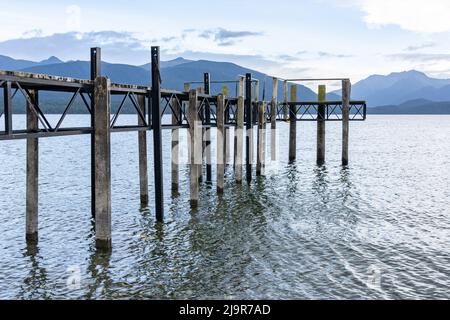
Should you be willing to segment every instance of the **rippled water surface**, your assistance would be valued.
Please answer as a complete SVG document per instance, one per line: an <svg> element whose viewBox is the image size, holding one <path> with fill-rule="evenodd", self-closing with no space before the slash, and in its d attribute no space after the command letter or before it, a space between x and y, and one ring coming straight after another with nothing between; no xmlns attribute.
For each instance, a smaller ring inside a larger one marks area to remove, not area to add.
<svg viewBox="0 0 450 320"><path fill-rule="evenodd" d="M298 126L298 161L292 165L287 164L288 126L279 123L279 164L270 164L266 177L258 179L250 186L235 186L232 167L227 168L226 189L223 198L216 195L214 186L202 185L199 209L193 212L189 208L188 168L181 165L180 195L175 196L170 193L170 132L164 132L166 222L160 225L155 223L153 204L153 176L150 170L150 207L140 211L137 151L137 133L112 134L112 180L113 250L110 254L96 253L90 209L90 161L89 136L40 139L39 245L27 246L24 239L25 217L25 141L0 142L1 181L0 186L0 298L39 299L64 298L169 298L332 299L359 299L450 298L450 116L370 116L367 122L351 124L350 167L340 167L341 127L339 123L327 123L327 164L321 168L315 166L315 124L302 122ZM81 277L79 286L67 286L67 280L73 275ZM69 116L73 124L88 123L86 116ZM149 132L149 168L152 168L152 140Z"/></svg>

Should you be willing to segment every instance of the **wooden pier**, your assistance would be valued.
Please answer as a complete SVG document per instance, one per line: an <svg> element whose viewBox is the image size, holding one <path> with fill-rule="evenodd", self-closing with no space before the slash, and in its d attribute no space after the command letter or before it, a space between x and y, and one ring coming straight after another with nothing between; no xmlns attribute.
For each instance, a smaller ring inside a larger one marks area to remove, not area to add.
<svg viewBox="0 0 450 320"><path fill-rule="evenodd" d="M245 179L248 184L252 183L254 167L258 176L264 176L267 156L266 131L270 127L270 159L275 162L279 156L275 153L277 120L289 122L289 148L288 161L296 161L297 122L308 121L317 121L317 165L325 164L325 123L335 121L342 122L342 165L347 166L349 162L349 122L366 120L366 103L362 101L350 101L351 85L349 79L332 79L342 81L342 101L325 101L325 86L319 86L319 101L299 102L296 82L306 79L285 80L273 77L273 94L270 101L259 101L260 82L249 73L234 80L213 81L210 74L205 73L200 91L189 86L194 82L185 84L184 91L161 89L160 58L159 47L151 47L151 69L149 76L150 86L141 86L111 83L101 72L101 48L91 48L91 80L85 80L20 72L0 71L0 83L4 97L4 107L0 114L4 121L4 130L0 132L0 140L26 139L26 182L26 241L38 241L38 177L39 167L38 150L40 138L87 134L91 135L91 188L92 214L95 221L96 247L109 250L112 246L111 227L111 133L138 131L140 191L141 207L149 206L147 155L147 131L153 130L153 168L155 199L154 205L156 220L162 222L164 218L164 175L171 176L172 192L179 193L179 151L180 145L179 130L188 129L188 140L190 179L190 205L194 208L199 205L199 185L203 182L213 184L212 169L211 130L217 130L216 147L217 176L216 181L218 194L226 192L224 184L226 165L231 162L230 128L234 127L234 152L233 159L235 183L242 183L245 163ZM39 104L39 92L64 92L72 94L67 106L62 105L60 119L56 125L52 126ZM76 97L80 97L91 117L90 127L64 127L64 121ZM172 157L171 174L163 173L162 132L165 128L172 131ZM26 102L26 129L14 129L13 116L14 111L13 104L15 95L22 95ZM135 125L120 126L116 124L126 101L131 102L137 116ZM211 85L213 83L235 83L237 88L235 97L230 97L228 89L217 95L211 94ZM112 96L122 97L121 103L115 112L110 111ZM283 102L278 102L278 83L283 83ZM170 124L163 124L163 115L171 116ZM255 125L258 129L256 138L252 135ZM202 179L202 172L206 167L206 179ZM290 85L290 100L287 93ZM256 156L256 167L254 163L254 152Z"/></svg>

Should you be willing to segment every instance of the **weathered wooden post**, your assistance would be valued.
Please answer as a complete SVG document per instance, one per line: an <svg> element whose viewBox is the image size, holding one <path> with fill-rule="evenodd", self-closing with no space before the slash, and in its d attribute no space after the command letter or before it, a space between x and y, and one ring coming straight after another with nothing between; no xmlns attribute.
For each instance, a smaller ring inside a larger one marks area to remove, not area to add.
<svg viewBox="0 0 450 320"><path fill-rule="evenodd" d="M244 97L245 93L245 76L239 76L236 88L236 96L237 98L242 97ZM236 162L237 148L237 141L236 134L235 132L235 136L234 155L234 159L233 164L235 167ZM236 130L237 130L236 126L235 129Z"/></svg>
<svg viewBox="0 0 450 320"><path fill-rule="evenodd" d="M296 135L297 121L296 115L297 111L297 107L295 103L297 102L297 85L293 84L292 86L291 84L291 95L290 99L291 103L289 106L290 119L289 142L289 162L292 162L296 160L296 141L297 133Z"/></svg>
<svg viewBox="0 0 450 320"><path fill-rule="evenodd" d="M229 152L230 154L230 141L231 143L230 136L230 130L227 125L229 122L230 117L229 110L230 109L226 109L226 100L228 96L228 88L227 86L223 86L222 91L222 93L224 97L224 125L223 146L223 151L224 155L223 156L225 168L228 163L228 158L230 157Z"/></svg>
<svg viewBox="0 0 450 320"><path fill-rule="evenodd" d="M244 88L245 77L243 76L239 76L238 85L238 90L237 94L238 98L240 96L244 96L245 93Z"/></svg>
<svg viewBox="0 0 450 320"><path fill-rule="evenodd" d="M225 168L224 159L225 154L224 151L224 126L225 122L224 115L224 95L220 94L217 98L217 112L216 110L217 116L217 192L221 195L224 191L224 172Z"/></svg>
<svg viewBox="0 0 450 320"><path fill-rule="evenodd" d="M161 90L160 85L161 81L160 68L160 47L151 47L152 69L152 88L151 92L152 106L152 120L153 140L154 168L155 190L155 207L156 219L158 222L162 222L164 218L164 207L163 184L163 171L162 148L162 138L161 115Z"/></svg>
<svg viewBox="0 0 450 320"><path fill-rule="evenodd" d="M95 149L94 124L94 114L95 104L94 99L91 99L91 126L92 130L91 137L91 210L92 216L95 220L95 204L96 200L95 195ZM93 81L99 76L101 75L101 48L96 47L90 49L90 79Z"/></svg>
<svg viewBox="0 0 450 320"><path fill-rule="evenodd" d="M342 131L342 165L347 166L349 162L349 157L348 153L349 149L349 111L350 107L351 89L351 84L350 80L343 80L342 83L342 126L343 124Z"/></svg>
<svg viewBox="0 0 450 320"><path fill-rule="evenodd" d="M254 106L252 107L253 109L253 114L252 116L253 120L253 124L257 126L258 120L258 109L259 91L259 80L254 80L254 89L252 99L253 97ZM254 158L253 156L252 159Z"/></svg>
<svg viewBox="0 0 450 320"><path fill-rule="evenodd" d="M222 93L224 97L227 97L228 95L229 90L228 86L224 85L222 87Z"/></svg>
<svg viewBox="0 0 450 320"><path fill-rule="evenodd" d="M253 97L255 102L258 102L259 100L259 89L260 85L259 80L255 80L254 91L254 95Z"/></svg>
<svg viewBox="0 0 450 320"><path fill-rule="evenodd" d="M105 77L96 77L94 85L94 101L95 107L93 111L94 115L94 126L95 148L94 152L95 174L95 215L96 247L100 249L108 249L112 247L111 238L111 160L110 137L110 80Z"/></svg>
<svg viewBox="0 0 450 320"><path fill-rule="evenodd" d="M325 162L325 127L326 111L326 107L324 103L326 100L326 85L319 85L318 100L319 103L318 108L317 131L317 165L322 166Z"/></svg>
<svg viewBox="0 0 450 320"><path fill-rule="evenodd" d="M201 132L201 128L199 124L198 105L198 94L196 90L191 90L189 96L188 123L189 121L189 135L190 139L191 155L189 160L190 168L190 202L191 208L195 208L198 206L199 192L199 178L201 166L202 158L202 153Z"/></svg>
<svg viewBox="0 0 450 320"><path fill-rule="evenodd" d="M242 184L243 174L243 144L244 122L244 97L239 95L238 99L236 115L235 141L236 144L235 149L236 153L235 158L235 179L237 184Z"/></svg>
<svg viewBox="0 0 450 320"><path fill-rule="evenodd" d="M180 125L181 118L177 118L181 116L181 107L177 98L172 98L172 106L173 110L172 117L172 124L174 127L172 130L172 134L171 167L172 192L176 193L179 189L179 135L180 137L179 131L180 129L176 126Z"/></svg>
<svg viewBox="0 0 450 320"><path fill-rule="evenodd" d="M189 160L191 156L190 143L190 139L189 134L186 134L187 141L187 152L188 158ZM190 91L190 83L184 83L183 87L183 91L189 93ZM187 131L188 132L189 132L188 128Z"/></svg>
<svg viewBox="0 0 450 320"><path fill-rule="evenodd" d="M206 180L208 183L212 182L212 166L211 161L212 163L211 146L211 112L209 102L205 107L205 122L207 126L205 129L205 147L206 169ZM210 73L204 73L204 91L206 95L210 95Z"/></svg>
<svg viewBox="0 0 450 320"><path fill-rule="evenodd" d="M11 82L7 81L4 85L4 120L5 120L4 124L5 128L4 127L5 132L7 135L11 135L13 131L12 124L12 87Z"/></svg>
<svg viewBox="0 0 450 320"><path fill-rule="evenodd" d="M265 116L266 108L266 104L263 102L258 102L258 125L257 148L257 167L256 172L257 176L264 175L265 163L265 148L266 126L266 120Z"/></svg>
<svg viewBox="0 0 450 320"><path fill-rule="evenodd" d="M138 132L139 165L140 187L140 197L141 207L147 207L149 202L148 189L148 184L147 151L147 130ZM138 95L138 101L139 107L144 117L146 113L146 100L144 95ZM140 127L146 124L144 122L138 113L138 123Z"/></svg>
<svg viewBox="0 0 450 320"><path fill-rule="evenodd" d="M277 107L277 103L278 83L278 79L274 77L272 83L272 91L271 112L271 158L272 162L277 160L276 149L276 127Z"/></svg>
<svg viewBox="0 0 450 320"><path fill-rule="evenodd" d="M246 179L249 185L252 180L252 135L253 128L252 113L252 96L251 98L252 90L252 76L249 72L246 75L246 87L245 106L246 128Z"/></svg>
<svg viewBox="0 0 450 320"><path fill-rule="evenodd" d="M201 138L200 143L201 141L201 148L200 146L201 152L201 161L199 164L199 168L198 175L199 183L203 183L203 166L205 151L205 143L204 139L205 135L205 127L204 129L202 125L201 128ZM199 87L196 89L198 95L203 95L204 93L203 87ZM201 108L201 105L199 105L198 110L201 110L202 116L204 119L204 108ZM200 122L200 117L199 120Z"/></svg>
<svg viewBox="0 0 450 320"><path fill-rule="evenodd" d="M284 120L287 121L288 119L288 82L285 80L283 84L283 88L284 104L283 108Z"/></svg>
<svg viewBox="0 0 450 320"><path fill-rule="evenodd" d="M39 146L37 138L28 138L26 144L27 149L26 176L26 240L30 242L38 242L38 182L39 160ZM34 131L38 130L38 119L36 115L32 110L33 107L27 102L28 106L26 111L27 129L29 131ZM30 90L30 99L35 105L39 105L38 90ZM5 99L10 99L11 96L9 92L5 92ZM10 90L10 83L8 83L6 87Z"/></svg>

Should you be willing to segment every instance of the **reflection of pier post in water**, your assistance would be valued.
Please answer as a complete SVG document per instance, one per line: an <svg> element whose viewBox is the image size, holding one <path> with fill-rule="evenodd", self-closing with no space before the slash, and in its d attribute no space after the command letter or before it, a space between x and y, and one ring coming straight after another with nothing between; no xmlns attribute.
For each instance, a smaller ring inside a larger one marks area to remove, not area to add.
<svg viewBox="0 0 450 320"><path fill-rule="evenodd" d="M147 207L149 199L148 190L146 136L147 131L153 131L153 166L151 174L154 178L154 203L150 205L158 222L162 222L164 218L164 182L162 140L162 130L173 130L171 176L174 195L188 191L179 189L178 149L180 145L179 129L187 129L192 133L188 144L191 175L190 183L191 205L195 207L201 205L199 194L204 150L206 157L206 183L212 184L212 159L218 159L218 173L217 188L219 193L226 193L224 171L231 157L230 129L235 127L234 179L238 185L243 179L243 164L245 160L246 180L249 185L252 181L255 166L258 174L263 175L266 157L265 144L266 123L271 123L271 159L277 159L275 152L276 121L290 121L290 141L279 141L292 147L286 156L291 162L295 161L297 122L311 121L318 122L318 165L325 162L325 122L342 122L342 165L348 165L349 122L366 120L366 105L364 101L350 101L350 79L290 79L272 78L272 101L259 101L259 84L266 83L266 79L256 79L249 73L234 80L224 79L215 80L208 72L201 81L185 83L184 91L161 89L160 47L151 47L151 86L143 86L113 83L101 73L101 48L92 48L91 53L91 78L87 80L20 72L0 71L0 85L4 93L4 109L1 115L5 120L4 130L0 132L0 140L27 139L27 183L26 238L30 243L38 241L38 141L42 138L87 134L91 136L92 211L95 222L96 247L109 250L112 246L111 175L111 134L118 132L137 132L138 154L141 207ZM341 101L326 101L321 90L320 101L297 101L297 84L303 81L338 81L342 81L343 92ZM49 122L39 102L38 96L40 91L57 93L64 92L72 95L67 105L62 107L60 118L56 125ZM65 119L77 97L91 116L91 123L84 127L65 126ZM16 93L26 99L27 126L25 130L16 128L12 112L17 109L12 107ZM118 121L126 101L131 104L136 123L131 125L118 125ZM214 157L211 153L211 131L218 127L220 133L218 149L224 156ZM236 84L236 97L214 93L214 85ZM167 125L161 120L165 114L172 115L172 121ZM284 101L277 103L278 91L282 87ZM255 124L259 126L258 139L253 136ZM253 188L241 188L241 192L253 193ZM190 87L196 83L202 86L202 91ZM287 98L289 84L291 87L291 100ZM245 142L241 131L245 129ZM258 162L254 167L255 154ZM257 153L253 152L257 143Z"/></svg>
<svg viewBox="0 0 450 320"><path fill-rule="evenodd" d="M28 277L24 278L23 282L19 296L22 299L50 299L51 297L47 295L47 291L46 289L48 280L47 277L47 272L45 268L40 266L39 259L39 246L35 243L29 243L26 247L24 255L29 258L30 265Z"/></svg>

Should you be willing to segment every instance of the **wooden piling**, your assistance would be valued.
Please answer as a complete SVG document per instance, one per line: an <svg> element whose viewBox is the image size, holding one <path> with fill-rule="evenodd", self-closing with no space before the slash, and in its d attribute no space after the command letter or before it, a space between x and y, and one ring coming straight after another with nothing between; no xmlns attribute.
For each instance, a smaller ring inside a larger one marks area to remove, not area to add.
<svg viewBox="0 0 450 320"><path fill-rule="evenodd" d="M257 148L257 167L256 172L257 176L262 176L265 172L265 151L266 129L266 116L265 118L266 104L263 102L258 102L258 125Z"/></svg>
<svg viewBox="0 0 450 320"><path fill-rule="evenodd" d="M291 103L289 106L290 121L289 126L290 126L289 133L289 162L292 162L296 160L296 141L297 133L296 135L297 121L296 116L297 110L297 106L293 103L297 102L297 85L293 84L295 85L291 85L291 94L290 99Z"/></svg>
<svg viewBox="0 0 450 320"><path fill-rule="evenodd" d="M244 97L239 95L238 99L236 115L235 141L236 144L235 149L235 179L237 184L242 184L243 176L243 144L244 122Z"/></svg>
<svg viewBox="0 0 450 320"><path fill-rule="evenodd" d="M245 111L246 133L246 179L248 184L250 184L252 180L252 134L253 130L252 111L252 99L251 95L252 95L251 89L252 85L252 76L249 72L246 76L246 84L245 107Z"/></svg>
<svg viewBox="0 0 450 320"><path fill-rule="evenodd" d="M351 84L350 80L343 80L342 83L342 165L347 166L349 162L349 116L350 103L351 93Z"/></svg>
<svg viewBox="0 0 450 320"><path fill-rule="evenodd" d="M277 160L276 149L276 126L277 106L277 102L278 84L278 80L277 78L273 78L272 85L272 91L271 112L271 158L272 162Z"/></svg>
<svg viewBox="0 0 450 320"><path fill-rule="evenodd" d="M175 127L179 125L179 118L181 114L181 107L177 98L172 98L172 106L173 110L172 117L172 124L174 127L171 132L172 133L171 156L171 179L172 191L176 193L179 189L179 138L180 134L179 133L180 129L177 127Z"/></svg>
<svg viewBox="0 0 450 320"><path fill-rule="evenodd" d="M202 160L202 153L201 132L201 128L199 124L198 105L198 94L196 90L191 90L189 96L189 106L188 113L189 131L191 152L191 156L189 160L190 170L190 202L191 208L195 208L198 206L199 188L199 178Z"/></svg>
<svg viewBox="0 0 450 320"><path fill-rule="evenodd" d="M288 100L288 82L285 80L283 83L283 90L284 104L283 108L284 120L287 121L288 119L288 104L287 106Z"/></svg>
<svg viewBox="0 0 450 320"><path fill-rule="evenodd" d="M140 186L140 203L143 208L147 207L149 202L148 190L148 186L147 149L147 131L138 131L139 166ZM146 97L143 95L138 95L138 101L139 107L143 115L147 114L146 113ZM138 123L140 126L144 126L144 122L138 114Z"/></svg>
<svg viewBox="0 0 450 320"><path fill-rule="evenodd" d="M12 84L9 80L5 85L3 91L4 91L3 96L4 94L4 121L5 119L4 126L4 130L7 135L11 135L13 131L12 122L12 112L13 114L12 107Z"/></svg>
<svg viewBox="0 0 450 320"><path fill-rule="evenodd" d="M228 96L228 87L224 85L222 92L222 93L224 97L224 123L223 144L223 161L226 169L226 165L228 164L228 160L230 156L230 142L231 144L230 135L230 130L227 126L227 123L229 123L230 117L229 110L225 111L226 99Z"/></svg>
<svg viewBox="0 0 450 320"><path fill-rule="evenodd" d="M95 79L94 96L94 126L95 148L94 152L95 170L95 215L96 221L95 225L96 237L96 247L102 249L108 249L112 247L111 240L111 161L110 138L110 80L105 77L98 77Z"/></svg>
<svg viewBox="0 0 450 320"><path fill-rule="evenodd" d="M224 96L220 94L217 98L217 139L217 192L221 195L224 191L224 172L225 168L224 161L225 161L224 156L224 128L225 121L224 116Z"/></svg>
<svg viewBox="0 0 450 320"><path fill-rule="evenodd" d="M191 146L189 133L189 129L187 129L186 132L187 132L186 137L187 141L186 142L187 146L187 150L188 162L190 161L191 155ZM184 83L183 87L183 91L189 93L190 91L190 83Z"/></svg>
<svg viewBox="0 0 450 320"><path fill-rule="evenodd" d="M245 92L244 93L245 87L244 89L245 77L243 76L239 76L238 85L238 89L237 94L238 98L240 96L244 96Z"/></svg>
<svg viewBox="0 0 450 320"><path fill-rule="evenodd" d="M90 49L90 79L93 81L99 76L101 75L101 48L95 47ZM91 179L91 213L93 218L95 219L95 201L96 203L95 193L95 139L93 131L91 134ZM90 123L92 129L94 126L94 114L92 110L91 112L91 116ZM95 104L94 99L91 99L91 110L95 109Z"/></svg>
<svg viewBox="0 0 450 320"><path fill-rule="evenodd" d="M206 164L206 181L211 184L212 180L212 165L211 142L211 128L209 127L211 124L211 111L210 106L208 103L205 107L205 121L208 127L205 128L205 134L204 138L205 142L205 149L204 149ZM211 94L210 83L210 74L205 72L204 77L204 90L205 94L209 95Z"/></svg>
<svg viewBox="0 0 450 320"><path fill-rule="evenodd" d="M38 187L39 151L38 138L28 138L26 144L27 149L26 176L26 240L29 242L38 242ZM28 104L26 112L27 130L33 131L38 130L38 118L32 110L32 106ZM34 90L30 90L30 98L37 106L38 102L38 91Z"/></svg>
<svg viewBox="0 0 450 320"><path fill-rule="evenodd" d="M224 148L225 160L224 159L225 168L231 161L231 135L230 130L231 130L229 126L225 126L224 144ZM229 111L225 112L225 122L228 123L229 123L230 118Z"/></svg>
<svg viewBox="0 0 450 320"><path fill-rule="evenodd" d="M318 108L317 131L317 165L322 166L325 162L325 127L326 109L325 104L322 103L326 101L326 85L319 85L318 99L319 103Z"/></svg>
<svg viewBox="0 0 450 320"><path fill-rule="evenodd" d="M163 182L164 184L163 175L162 141L161 109L161 93L160 60L160 47L151 47L152 79L152 89L151 93L152 105L152 119L153 141L154 167L155 195L155 214L157 222L162 222L164 218L164 209Z"/></svg>

